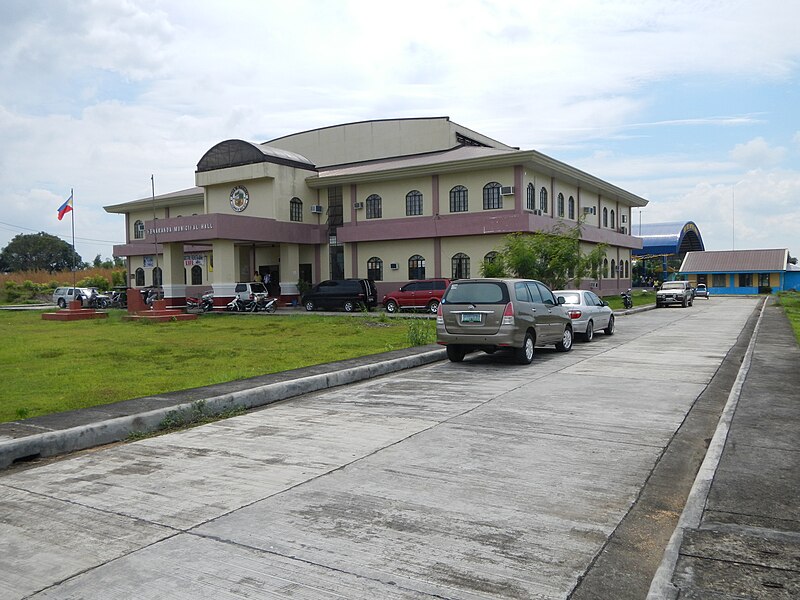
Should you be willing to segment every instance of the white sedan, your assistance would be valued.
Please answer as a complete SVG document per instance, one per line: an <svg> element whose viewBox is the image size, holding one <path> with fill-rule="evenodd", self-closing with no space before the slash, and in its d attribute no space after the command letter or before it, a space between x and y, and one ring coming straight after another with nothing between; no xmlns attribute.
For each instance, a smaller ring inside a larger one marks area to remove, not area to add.
<svg viewBox="0 0 800 600"><path fill-rule="evenodd" d="M574 333L579 334L584 341L591 341L596 331L601 330L607 335L613 335L615 328L615 319L612 310L608 304L591 291L575 289L571 290L558 290L553 292L559 302L563 299L563 306L570 316Z"/></svg>

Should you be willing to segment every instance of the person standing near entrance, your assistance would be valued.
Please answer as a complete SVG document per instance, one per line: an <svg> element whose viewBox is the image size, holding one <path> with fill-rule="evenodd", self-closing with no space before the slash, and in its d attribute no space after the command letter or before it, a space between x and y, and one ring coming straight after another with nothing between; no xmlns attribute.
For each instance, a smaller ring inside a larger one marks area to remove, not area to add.
<svg viewBox="0 0 800 600"><path fill-rule="evenodd" d="M254 273L253 280L253 281L257 282L261 282L262 280L261 274L257 271Z"/></svg>

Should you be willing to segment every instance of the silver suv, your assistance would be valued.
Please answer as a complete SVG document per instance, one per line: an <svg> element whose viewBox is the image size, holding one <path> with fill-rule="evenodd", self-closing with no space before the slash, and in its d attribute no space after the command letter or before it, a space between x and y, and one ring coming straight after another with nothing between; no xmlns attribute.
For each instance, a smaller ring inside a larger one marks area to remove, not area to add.
<svg viewBox="0 0 800 600"><path fill-rule="evenodd" d="M448 358L454 362L462 361L466 353L479 349L491 353L499 349L510 349L519 364L529 364L532 360L535 346L554 345L558 351L567 352L573 347L573 332L570 317L549 288L539 281L523 279L501 279L488 278L456 281L451 283L441 301L437 315L437 343L446 346Z"/></svg>
<svg viewBox="0 0 800 600"><path fill-rule="evenodd" d="M690 283L687 281L668 281L663 284L656 294L656 306L659 308L673 303L680 304L684 307L693 305L694 293Z"/></svg>
<svg viewBox="0 0 800 600"><path fill-rule="evenodd" d="M263 296L268 296L268 291L263 283L259 282L241 282L236 284L234 292L235 296L245 302L256 299L256 296L262 295Z"/></svg>
<svg viewBox="0 0 800 600"><path fill-rule="evenodd" d="M80 300L83 307L88 306L90 298L94 295L103 298L107 298L107 296L98 294L96 289L91 288L58 287L54 290L52 298L53 303L58 305L59 308L65 308L72 300Z"/></svg>

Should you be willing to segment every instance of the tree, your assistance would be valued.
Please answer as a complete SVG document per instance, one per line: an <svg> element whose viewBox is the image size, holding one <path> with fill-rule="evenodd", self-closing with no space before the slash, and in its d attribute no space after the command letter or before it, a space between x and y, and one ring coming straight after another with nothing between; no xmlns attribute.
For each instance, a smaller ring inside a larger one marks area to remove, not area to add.
<svg viewBox="0 0 800 600"><path fill-rule="evenodd" d="M14 237L0 253L0 263L7 269L11 271L44 270L49 272L71 270L74 265L77 269L82 266L81 258L73 249L71 245L59 238L43 232L36 234L20 234Z"/></svg>
<svg viewBox="0 0 800 600"><path fill-rule="evenodd" d="M583 254L580 249L581 231L581 223L569 228L559 222L551 231L532 233L512 233L505 237L503 244L494 260L484 262L481 268L482 275L488 277L505 276L538 279L553 289L561 289L571 282L579 283L585 277L597 278L605 256L606 244L597 244L588 254Z"/></svg>

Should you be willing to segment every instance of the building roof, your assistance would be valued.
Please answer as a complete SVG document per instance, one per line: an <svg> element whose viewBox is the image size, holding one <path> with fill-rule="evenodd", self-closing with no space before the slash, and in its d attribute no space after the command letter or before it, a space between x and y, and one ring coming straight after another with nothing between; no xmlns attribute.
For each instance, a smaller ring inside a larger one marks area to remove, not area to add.
<svg viewBox="0 0 800 600"><path fill-rule="evenodd" d="M152 197L147 197L119 204L104 206L105 212L123 214L129 212L138 208L156 206L160 207L169 206L180 206L193 204L204 201L204 188L200 187L194 187Z"/></svg>
<svg viewBox="0 0 800 600"><path fill-rule="evenodd" d="M759 249L755 250L737 250L688 252L680 269L680 273L729 273L752 272L774 272L787 270L788 249Z"/></svg>
<svg viewBox="0 0 800 600"><path fill-rule="evenodd" d="M699 229L695 223L691 221L672 222L641 224L632 223L631 232L633 236L642 238L643 245L641 250L635 250L634 254L638 256L646 256L683 254L689 252L704 251L704 244Z"/></svg>
<svg viewBox="0 0 800 600"><path fill-rule="evenodd" d="M231 167L266 162L285 165L314 171L315 165L309 160L300 154L265 144L255 144L242 140L232 139L218 143L206 152L197 164L197 171L202 172Z"/></svg>

